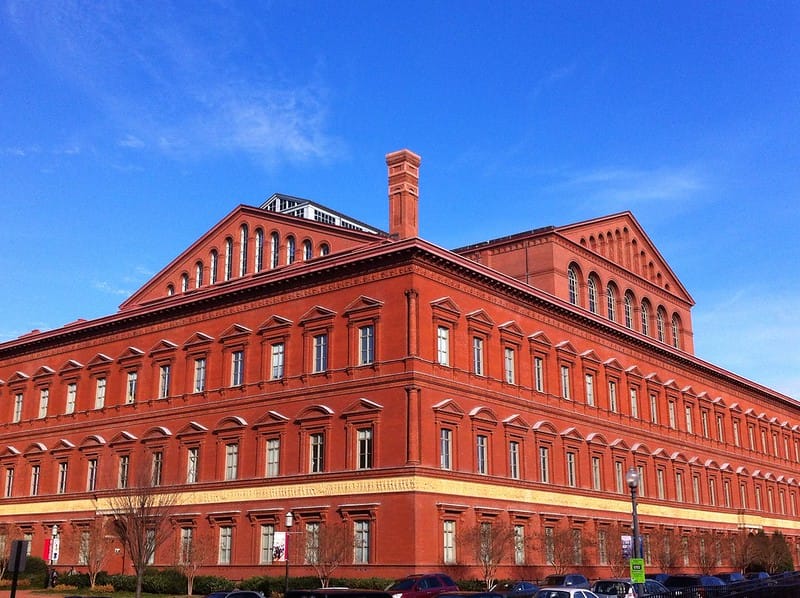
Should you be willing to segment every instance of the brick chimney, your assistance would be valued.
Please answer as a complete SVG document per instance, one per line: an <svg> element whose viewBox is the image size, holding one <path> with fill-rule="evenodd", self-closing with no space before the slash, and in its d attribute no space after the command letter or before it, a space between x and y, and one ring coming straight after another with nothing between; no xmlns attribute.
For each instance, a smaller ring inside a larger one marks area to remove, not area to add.
<svg viewBox="0 0 800 598"><path fill-rule="evenodd" d="M398 240L418 236L418 206L420 157L409 150L405 149L386 154L386 162L388 169L389 219L389 230L391 238Z"/></svg>

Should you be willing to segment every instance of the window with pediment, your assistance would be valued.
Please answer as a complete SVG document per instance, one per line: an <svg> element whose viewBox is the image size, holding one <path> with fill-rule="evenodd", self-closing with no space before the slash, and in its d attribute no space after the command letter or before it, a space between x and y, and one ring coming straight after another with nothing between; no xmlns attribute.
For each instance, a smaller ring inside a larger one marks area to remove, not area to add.
<svg viewBox="0 0 800 598"><path fill-rule="evenodd" d="M330 361L335 312L319 306L315 306L301 318L300 324L303 328L305 359L307 366L307 371L312 374L329 374L331 367Z"/></svg>
<svg viewBox="0 0 800 598"><path fill-rule="evenodd" d="M266 378L273 381L284 380L286 376L286 360L292 321L277 315L272 315L259 328L258 333L262 338L262 351L267 361L265 365L266 371Z"/></svg>
<svg viewBox="0 0 800 598"><path fill-rule="evenodd" d="M350 363L356 366L374 365L377 360L377 339L379 331L380 316L383 306L383 302L366 296L361 296L348 305L343 312L348 321L348 331Z"/></svg>

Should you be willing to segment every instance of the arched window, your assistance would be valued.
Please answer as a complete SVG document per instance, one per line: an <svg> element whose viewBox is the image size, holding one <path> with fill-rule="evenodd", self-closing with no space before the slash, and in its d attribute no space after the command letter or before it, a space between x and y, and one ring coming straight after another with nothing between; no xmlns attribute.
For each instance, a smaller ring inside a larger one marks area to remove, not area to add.
<svg viewBox="0 0 800 598"><path fill-rule="evenodd" d="M330 246L326 243L322 243L320 246L320 256L324 256L329 254L330 252Z"/></svg>
<svg viewBox="0 0 800 598"><path fill-rule="evenodd" d="M211 251L210 258L210 280L209 278L210 285L216 283L218 279L218 253L216 249Z"/></svg>
<svg viewBox="0 0 800 598"><path fill-rule="evenodd" d="M649 307L647 301L643 300L641 304L641 332L646 335L649 335Z"/></svg>
<svg viewBox="0 0 800 598"><path fill-rule="evenodd" d="M626 293L624 297L624 308L625 326L630 329L634 328L633 327L633 298L630 293Z"/></svg>
<svg viewBox="0 0 800 598"><path fill-rule="evenodd" d="M203 285L204 267L202 261L198 261L195 266L195 288L199 288Z"/></svg>
<svg viewBox="0 0 800 598"><path fill-rule="evenodd" d="M674 347L680 349L680 321L679 317L676 313L672 318L672 343Z"/></svg>
<svg viewBox="0 0 800 598"><path fill-rule="evenodd" d="M271 268L276 268L279 264L279 251L280 241L278 232L272 232L271 235L270 260Z"/></svg>
<svg viewBox="0 0 800 598"><path fill-rule="evenodd" d="M181 292L185 292L188 291L189 283L189 276L186 272L181 275Z"/></svg>
<svg viewBox="0 0 800 598"><path fill-rule="evenodd" d="M240 242L239 265L239 276L244 276L247 272L248 253L249 235L249 230L247 224L242 224L240 230Z"/></svg>
<svg viewBox="0 0 800 598"><path fill-rule="evenodd" d="M262 270L263 266L263 252L264 234L262 228L257 228L255 232L255 271L258 272Z"/></svg>
<svg viewBox="0 0 800 598"><path fill-rule="evenodd" d="M172 296L175 294L175 290L173 285L172 284L168 284L170 285L167 285L167 294L168 296Z"/></svg>
<svg viewBox="0 0 800 598"><path fill-rule="evenodd" d="M286 243L286 264L292 264L295 260L295 253L296 249L295 244L295 240L293 236L288 236Z"/></svg>
<svg viewBox="0 0 800 598"><path fill-rule="evenodd" d="M568 279L569 301L571 304L576 305L578 304L578 279L577 274L573 266L569 266L567 273Z"/></svg>
<svg viewBox="0 0 800 598"><path fill-rule="evenodd" d="M666 315L663 309L659 308L656 313L657 337L659 341L664 342L666 338L665 331L665 319Z"/></svg>
<svg viewBox="0 0 800 598"><path fill-rule="evenodd" d="M594 277L590 276L588 280L588 294L589 310L593 313L597 313L598 310L597 283Z"/></svg>
<svg viewBox="0 0 800 598"><path fill-rule="evenodd" d="M232 272L233 246L233 240L229 237L225 239L225 262L224 266L225 270L224 276L224 280L230 280L232 276Z"/></svg>
<svg viewBox="0 0 800 598"><path fill-rule="evenodd" d="M607 311L608 319L612 321L616 321L616 295L615 290L613 285L609 284L607 287Z"/></svg>
<svg viewBox="0 0 800 598"><path fill-rule="evenodd" d="M313 251L312 244L310 240L303 240L303 260L310 260L313 256Z"/></svg>

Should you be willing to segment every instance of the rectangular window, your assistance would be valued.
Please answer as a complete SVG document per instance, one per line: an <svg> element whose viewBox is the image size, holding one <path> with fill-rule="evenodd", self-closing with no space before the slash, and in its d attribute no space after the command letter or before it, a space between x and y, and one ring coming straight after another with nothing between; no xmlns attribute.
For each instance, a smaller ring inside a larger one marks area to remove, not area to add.
<svg viewBox="0 0 800 598"><path fill-rule="evenodd" d="M171 369L170 364L162 364L159 368L159 398L166 398L170 393L170 381Z"/></svg>
<svg viewBox="0 0 800 598"><path fill-rule="evenodd" d="M324 333L313 337L313 372L316 373L325 372L328 368L328 335Z"/></svg>
<svg viewBox="0 0 800 598"><path fill-rule="evenodd" d="M194 564L198 559L194 558L194 548L193 544L194 534L194 529L190 527L181 527L179 564Z"/></svg>
<svg viewBox="0 0 800 598"><path fill-rule="evenodd" d="M612 380L608 382L609 405L609 411L616 413L618 411L617 394L617 387L616 382Z"/></svg>
<svg viewBox="0 0 800 598"><path fill-rule="evenodd" d="M544 369L543 358L539 357L534 357L534 387L537 392L544 392Z"/></svg>
<svg viewBox="0 0 800 598"><path fill-rule="evenodd" d="M305 527L306 544L305 549L305 562L308 564L315 564L319 563L320 555L320 522L308 522Z"/></svg>
<svg viewBox="0 0 800 598"><path fill-rule="evenodd" d="M136 395L138 378L138 372L134 371L127 372L126 388L125 403L130 404L134 403L136 399Z"/></svg>
<svg viewBox="0 0 800 598"><path fill-rule="evenodd" d="M520 446L518 441L509 441L509 476L513 479L520 479Z"/></svg>
<svg viewBox="0 0 800 598"><path fill-rule="evenodd" d="M284 375L285 346L283 342L279 342L271 345L271 379L274 380L282 379Z"/></svg>
<svg viewBox="0 0 800 598"><path fill-rule="evenodd" d="M686 432L690 434L693 433L692 416L692 407L689 405L685 405L685 418Z"/></svg>
<svg viewBox="0 0 800 598"><path fill-rule="evenodd" d="M279 475L280 467L280 438L271 438L267 440L267 458L266 477L276 477Z"/></svg>
<svg viewBox="0 0 800 598"><path fill-rule="evenodd" d="M226 480L233 480L237 479L238 473L238 443L226 443L225 479Z"/></svg>
<svg viewBox="0 0 800 598"><path fill-rule="evenodd" d="M324 471L324 433L314 433L309 436L310 449L309 458L309 471L312 473L319 473Z"/></svg>
<svg viewBox="0 0 800 598"><path fill-rule="evenodd" d="M665 499L665 478L664 480L665 472L661 467L656 470L657 482L657 498L661 499Z"/></svg>
<svg viewBox="0 0 800 598"><path fill-rule="evenodd" d="M710 438L709 427L708 415L708 411L703 409L701 412L701 431L703 438Z"/></svg>
<svg viewBox="0 0 800 598"><path fill-rule="evenodd" d="M96 380L95 406L93 407L96 409L100 409L104 408L105 404L106 392L106 378L102 377Z"/></svg>
<svg viewBox="0 0 800 598"><path fill-rule="evenodd" d="M162 482L163 466L163 451L157 451L152 454L151 474L152 486L160 486Z"/></svg>
<svg viewBox="0 0 800 598"><path fill-rule="evenodd" d="M553 565L555 561L555 549L554 528L550 526L544 527L544 538L545 560L548 565Z"/></svg>
<svg viewBox="0 0 800 598"><path fill-rule="evenodd" d="M590 406L595 406L594 387L594 375L590 373L585 373L585 384L586 404Z"/></svg>
<svg viewBox="0 0 800 598"><path fill-rule="evenodd" d="M561 381L561 394L562 398L569 400L571 399L570 378L570 368L566 365L562 365L560 369L561 375L560 377Z"/></svg>
<svg viewBox="0 0 800 598"><path fill-rule="evenodd" d="M674 401L668 401L668 424L671 429L677 429L675 404Z"/></svg>
<svg viewBox="0 0 800 598"><path fill-rule="evenodd" d="M452 469L452 454L453 444L452 429L442 428L440 431L440 468L448 470Z"/></svg>
<svg viewBox="0 0 800 598"><path fill-rule="evenodd" d="M122 455L119 459L118 482L118 487L123 489L128 487L129 477L129 473L130 459L128 455Z"/></svg>
<svg viewBox="0 0 800 598"><path fill-rule="evenodd" d="M625 484L624 469L624 463L621 461L614 461L615 485L615 491L618 493L622 493L627 491L627 485Z"/></svg>
<svg viewBox="0 0 800 598"><path fill-rule="evenodd" d="M4 495L7 499L13 496L14 467L8 467L6 470L5 487L5 491Z"/></svg>
<svg viewBox="0 0 800 598"><path fill-rule="evenodd" d="M644 467L638 464L637 469L639 473L639 482L638 493L640 497L645 497L646 495L645 491L646 487L646 483L645 472Z"/></svg>
<svg viewBox="0 0 800 598"><path fill-rule="evenodd" d="M716 506L717 502L716 493L716 484L715 479L711 478L708 483L709 497L709 504L712 506Z"/></svg>
<svg viewBox="0 0 800 598"><path fill-rule="evenodd" d="M206 391L206 375L207 365L206 358L201 357L194 360L194 378L193 393L200 393Z"/></svg>
<svg viewBox="0 0 800 598"><path fill-rule="evenodd" d="M98 469L98 458L90 458L87 463L87 491L92 491L96 490L97 477Z"/></svg>
<svg viewBox="0 0 800 598"><path fill-rule="evenodd" d="M373 450L373 432L372 428L362 428L357 430L357 469L368 469L372 468Z"/></svg>
<svg viewBox="0 0 800 598"><path fill-rule="evenodd" d="M450 365L450 351L449 328L440 325L437 329L437 362L442 365Z"/></svg>
<svg viewBox="0 0 800 598"><path fill-rule="evenodd" d="M62 494L66 493L67 489L68 463L66 462L59 462L58 467L58 482L57 493Z"/></svg>
<svg viewBox="0 0 800 598"><path fill-rule="evenodd" d="M231 386L241 386L244 382L244 351L240 350L231 352L231 375L230 380Z"/></svg>
<svg viewBox="0 0 800 598"><path fill-rule="evenodd" d="M650 419L653 424L658 424L659 420L658 415L658 409L657 396L654 392L649 395L650 415Z"/></svg>
<svg viewBox="0 0 800 598"><path fill-rule="evenodd" d="M74 412L76 407L77 389L77 383L72 382L67 385L67 391L66 400L65 413L69 414Z"/></svg>
<svg viewBox="0 0 800 598"><path fill-rule="evenodd" d="M525 540L524 525L514 525L514 564L519 566L521 565L525 565Z"/></svg>
<svg viewBox="0 0 800 598"><path fill-rule="evenodd" d="M700 480L699 475L692 475L692 486L693 500L694 504L700 504Z"/></svg>
<svg viewBox="0 0 800 598"><path fill-rule="evenodd" d="M375 359L375 330L374 325L369 325L361 326L359 329L359 365L366 365L374 363Z"/></svg>
<svg viewBox="0 0 800 598"><path fill-rule="evenodd" d="M543 446L539 446L539 458L540 478L540 482L545 483L550 483L549 466L549 447Z"/></svg>
<svg viewBox="0 0 800 598"><path fill-rule="evenodd" d="M223 565L227 565L231 563L232 541L232 532L233 528L230 526L220 526L219 537L218 564Z"/></svg>
<svg viewBox="0 0 800 598"><path fill-rule="evenodd" d="M369 557L370 553L370 522L364 520L354 521L354 556L353 560L354 564L368 564L370 561Z"/></svg>
<svg viewBox="0 0 800 598"><path fill-rule="evenodd" d="M40 465L36 464L31 466L31 473L30 496L36 496L39 494L40 480Z"/></svg>
<svg viewBox="0 0 800 598"><path fill-rule="evenodd" d="M40 389L39 413L38 418L45 418L47 415L49 399L49 389Z"/></svg>
<svg viewBox="0 0 800 598"><path fill-rule="evenodd" d="M476 441L476 471L480 474L488 474L488 437L484 435L478 435Z"/></svg>
<svg viewBox="0 0 800 598"><path fill-rule="evenodd" d="M567 485L570 487L576 487L577 485L576 458L576 454L573 452L566 452L566 469Z"/></svg>
<svg viewBox="0 0 800 598"><path fill-rule="evenodd" d="M741 446L740 445L739 422L738 420L733 420L733 425L734 445L737 447Z"/></svg>
<svg viewBox="0 0 800 598"><path fill-rule="evenodd" d="M88 564L91 551L91 533L88 531L81 531L80 533L78 555L78 564L84 566Z"/></svg>
<svg viewBox="0 0 800 598"><path fill-rule="evenodd" d="M23 404L23 393L16 393L15 396L14 404L13 423L20 422L22 418Z"/></svg>
<svg viewBox="0 0 800 598"><path fill-rule="evenodd" d="M472 349L473 357L473 373L480 376L484 376L484 342L483 338L475 336L477 337L473 337Z"/></svg>
<svg viewBox="0 0 800 598"><path fill-rule="evenodd" d="M600 457L594 455L591 460L592 484L592 489L598 491L602 489L601 461Z"/></svg>
<svg viewBox="0 0 800 598"><path fill-rule="evenodd" d="M683 473L680 471L675 471L675 482L676 500L679 502L684 502L684 494Z"/></svg>
<svg viewBox="0 0 800 598"><path fill-rule="evenodd" d="M726 508L732 508L732 499L730 485L730 480L724 480L723 485L724 499Z"/></svg>
<svg viewBox="0 0 800 598"><path fill-rule="evenodd" d="M635 388L631 388L629 393L630 401L630 407L631 417L635 419L639 419L638 393L638 390Z"/></svg>
<svg viewBox="0 0 800 598"><path fill-rule="evenodd" d="M452 520L445 520L443 523L443 558L444 564L455 564L456 560L456 522Z"/></svg>
<svg viewBox="0 0 800 598"><path fill-rule="evenodd" d="M259 560L260 564L268 564L273 561L274 547L274 525L270 524L262 524L260 527L260 556Z"/></svg>
<svg viewBox="0 0 800 598"><path fill-rule="evenodd" d="M607 534L606 530L598 530L597 535L598 554L599 564L602 565L608 565L608 545Z"/></svg>
<svg viewBox="0 0 800 598"><path fill-rule="evenodd" d="M199 447L190 447L187 451L187 462L186 483L195 483L198 481L199 463Z"/></svg>
<svg viewBox="0 0 800 598"><path fill-rule="evenodd" d="M505 381L509 384L515 384L515 354L514 349L510 347L506 347L504 350L504 365Z"/></svg>

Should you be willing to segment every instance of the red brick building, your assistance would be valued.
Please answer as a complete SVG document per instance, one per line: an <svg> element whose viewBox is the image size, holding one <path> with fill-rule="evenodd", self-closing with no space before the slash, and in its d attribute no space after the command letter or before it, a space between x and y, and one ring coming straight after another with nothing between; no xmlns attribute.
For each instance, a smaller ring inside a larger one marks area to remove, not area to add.
<svg viewBox="0 0 800 598"><path fill-rule="evenodd" d="M389 155L389 230L388 234L306 200L277 194L260 207L238 206L110 315L0 343L0 521L31 540L33 554L40 555L56 524L62 539L59 567L81 566L77 540L136 469L148 468L156 485L180 498L172 519L174 541L158 548L155 565L172 565L181 540L212 538L215 562L203 571L239 579L258 574L281 575L283 564L272 562L272 543L289 510L295 517L289 544L293 575L312 571L302 564L320 526L342 523L353 537L352 555L336 576L387 576L444 568L463 578L479 576L469 532L480 525L508 526L515 533L498 575L538 578L552 572L561 529L572 538L570 566L592 577L610 573L620 530L629 527L631 503L624 472L635 466L641 474L639 513L649 568L660 569L667 537L675 569L699 569L698 536L720 570L734 569L736 536L744 530L782 531L790 541L796 561L800 544L800 409L794 400L693 356L692 299L630 212L565 226L543 228L450 251L417 237L418 156L403 150ZM130 568L119 550L106 569Z"/></svg>

